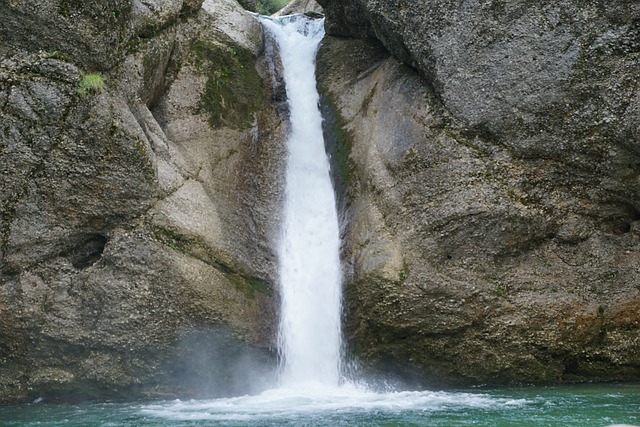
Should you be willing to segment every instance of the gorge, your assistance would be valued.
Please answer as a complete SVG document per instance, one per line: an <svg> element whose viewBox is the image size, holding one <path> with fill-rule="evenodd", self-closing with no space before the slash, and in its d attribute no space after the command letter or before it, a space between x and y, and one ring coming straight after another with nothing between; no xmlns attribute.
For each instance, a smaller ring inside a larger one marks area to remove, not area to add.
<svg viewBox="0 0 640 427"><path fill-rule="evenodd" d="M392 373L412 387L640 380L640 171L638 70L640 50L640 7L633 2L568 0L535 2L323 0L327 33L317 57L318 89L343 227L341 257L344 294L346 352L368 374ZM1 403L76 399L225 397L259 393L272 385L279 323L281 255L277 251L286 193L286 134L294 132L282 68L287 59L274 53L273 40L235 0L98 1L93 4L63 0L30 2L0 0L0 397ZM105 87L79 90L86 77L98 74Z"/></svg>

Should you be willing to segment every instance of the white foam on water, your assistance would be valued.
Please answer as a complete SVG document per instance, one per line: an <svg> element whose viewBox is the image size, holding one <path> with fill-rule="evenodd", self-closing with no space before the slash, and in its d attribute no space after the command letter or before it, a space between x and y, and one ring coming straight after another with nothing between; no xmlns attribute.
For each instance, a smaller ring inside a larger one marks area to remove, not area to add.
<svg viewBox="0 0 640 427"><path fill-rule="evenodd" d="M376 393L347 385L334 388L319 388L306 390L281 388L267 391L257 396L246 396L206 401L176 401L144 406L142 412L152 416L181 421L189 420L246 421L260 419L273 419L322 416L327 414L346 413L358 413L379 411L386 413L401 413L413 411L430 412L449 410L504 408L506 405L515 407L527 404L529 400L519 399L497 398L482 394L421 391L410 391L383 393Z"/></svg>

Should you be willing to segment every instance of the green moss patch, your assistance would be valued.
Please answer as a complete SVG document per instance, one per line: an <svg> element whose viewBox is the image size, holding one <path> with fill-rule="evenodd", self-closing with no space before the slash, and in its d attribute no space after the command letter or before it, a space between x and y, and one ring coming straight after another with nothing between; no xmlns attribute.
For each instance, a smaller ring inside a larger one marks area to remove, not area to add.
<svg viewBox="0 0 640 427"><path fill-rule="evenodd" d="M210 124L214 127L230 127L238 129L243 129L251 126L254 120L254 113L259 110L263 102L263 82L255 68L256 59L252 52L247 49L233 45L221 46L199 40L192 46L195 54L195 65L198 71L207 76L207 81L200 103L199 110L208 112Z"/></svg>
<svg viewBox="0 0 640 427"><path fill-rule="evenodd" d="M323 132L327 150L330 154L331 170L336 172L332 172L335 190L339 200L344 200L347 196L356 172L356 166L350 156L352 149L352 143L353 137L346 128L346 124L339 113L339 110L335 102L331 97L326 95L327 91L320 89L324 93L321 97L321 108L323 119Z"/></svg>

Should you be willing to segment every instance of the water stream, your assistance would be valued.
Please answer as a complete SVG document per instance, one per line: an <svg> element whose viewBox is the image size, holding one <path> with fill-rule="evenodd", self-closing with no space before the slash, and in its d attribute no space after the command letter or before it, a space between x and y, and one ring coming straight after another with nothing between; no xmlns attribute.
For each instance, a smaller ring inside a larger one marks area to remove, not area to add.
<svg viewBox="0 0 640 427"><path fill-rule="evenodd" d="M291 131L287 141L287 156L284 215L279 250L279 274L282 303L278 342L282 361L281 376L282 385L288 387L337 387L340 377L341 329L341 279L339 226L335 199L324 142L315 73L315 55L324 34L323 21L298 15L278 19L262 18L263 24L276 37L283 66L290 114Z"/></svg>

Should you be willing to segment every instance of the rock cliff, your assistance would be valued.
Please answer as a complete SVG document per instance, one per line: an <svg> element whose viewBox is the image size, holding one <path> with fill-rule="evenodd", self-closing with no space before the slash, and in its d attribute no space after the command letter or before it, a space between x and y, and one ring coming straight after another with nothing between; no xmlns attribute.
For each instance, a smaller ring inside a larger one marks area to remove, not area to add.
<svg viewBox="0 0 640 427"><path fill-rule="evenodd" d="M318 73L328 115L327 128L345 217L346 333L351 351L365 367L393 371L422 384L545 383L568 381L640 379L640 171L638 69L640 50L640 7L632 2L563 0L558 2L322 0L329 34L318 57ZM287 112L277 65L262 58L272 49L257 23L232 0L192 0L42 1L0 0L0 335L0 402L47 398L101 398L131 396L212 396L256 391L270 374L270 347L275 336L275 257L272 246L281 197L282 144Z"/></svg>
<svg viewBox="0 0 640 427"><path fill-rule="evenodd" d="M540 383L569 381L640 380L640 146L638 142L640 119L637 70L640 63L640 5L632 2L577 1L531 2L426 0L422 1L320 0L327 18L328 36L318 58L320 83L329 105L338 114L329 130L340 148L335 154L345 185L347 227L345 257L350 264L345 304L348 308L346 330L352 351L364 365L392 369L425 384Z"/></svg>
<svg viewBox="0 0 640 427"><path fill-rule="evenodd" d="M0 402L42 398L203 395L250 392L270 370L269 351L274 335L274 257L271 246L281 191L282 121L286 114L272 99L279 98L272 89L273 67L261 60L264 46L260 25L232 0L203 1L54 1L34 2L1 0L0 32L0 359Z"/></svg>

